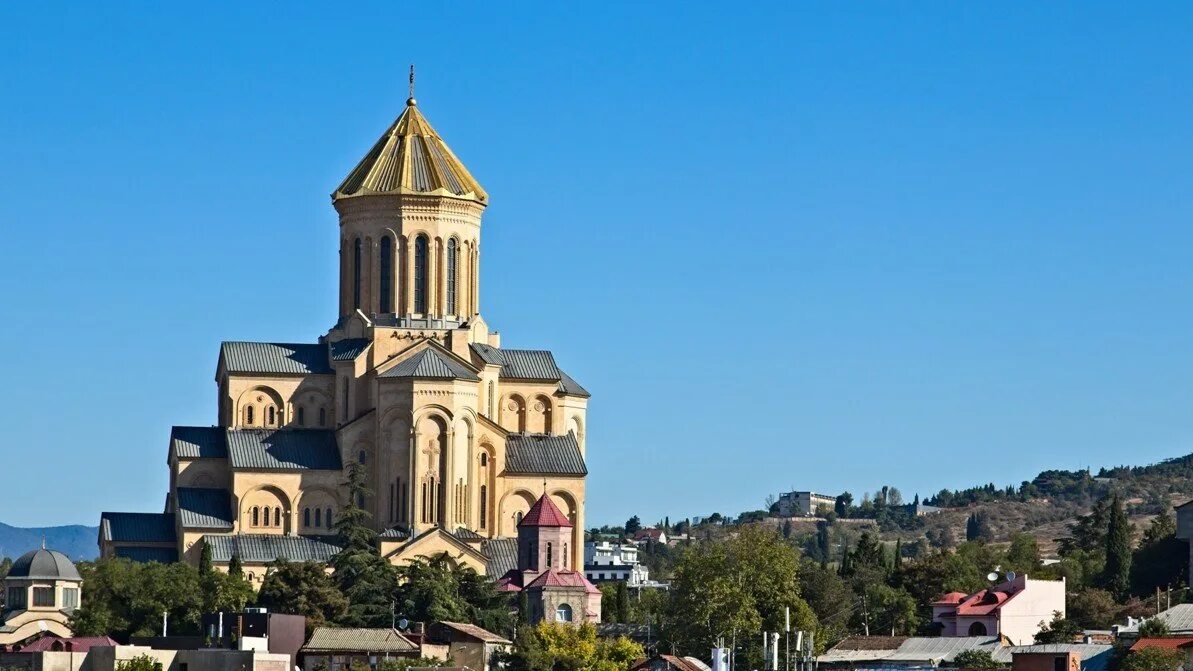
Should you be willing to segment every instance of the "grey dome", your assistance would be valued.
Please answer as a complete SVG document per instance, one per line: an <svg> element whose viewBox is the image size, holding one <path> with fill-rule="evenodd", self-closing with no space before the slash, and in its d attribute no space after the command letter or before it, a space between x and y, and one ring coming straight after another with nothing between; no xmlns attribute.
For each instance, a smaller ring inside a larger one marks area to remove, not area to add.
<svg viewBox="0 0 1193 671"><path fill-rule="evenodd" d="M7 577L12 578L20 578L81 581L81 577L73 563L62 553L43 548L25 553L13 563Z"/></svg>

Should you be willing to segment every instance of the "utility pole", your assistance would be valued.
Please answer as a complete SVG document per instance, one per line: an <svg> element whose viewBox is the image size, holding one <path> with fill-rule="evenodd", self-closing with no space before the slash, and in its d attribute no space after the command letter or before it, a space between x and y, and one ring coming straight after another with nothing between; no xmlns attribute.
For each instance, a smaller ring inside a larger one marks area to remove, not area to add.
<svg viewBox="0 0 1193 671"><path fill-rule="evenodd" d="M784 671L790 671L790 608L789 606L785 608L785 626L784 630L785 642L785 656Z"/></svg>
<svg viewBox="0 0 1193 671"><path fill-rule="evenodd" d="M868 600L867 595L863 594L863 606L864 628L864 632L866 637L870 636L869 621L868 604Z"/></svg>

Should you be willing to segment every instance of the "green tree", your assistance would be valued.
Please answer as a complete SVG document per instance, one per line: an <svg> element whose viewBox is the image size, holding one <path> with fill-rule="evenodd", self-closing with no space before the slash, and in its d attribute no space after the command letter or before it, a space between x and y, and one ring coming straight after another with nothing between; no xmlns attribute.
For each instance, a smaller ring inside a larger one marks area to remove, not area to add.
<svg viewBox="0 0 1193 671"><path fill-rule="evenodd" d="M162 671L162 663L146 653L132 658L124 660L119 660L116 665L116 671Z"/></svg>
<svg viewBox="0 0 1193 671"><path fill-rule="evenodd" d="M1177 538L1175 521L1168 508L1164 508L1160 514L1153 519L1144 533L1139 546L1133 554L1131 564L1131 583L1133 593L1137 595L1148 595L1153 593L1158 586L1162 588L1177 584L1188 584L1187 542Z"/></svg>
<svg viewBox="0 0 1193 671"><path fill-rule="evenodd" d="M492 632L512 634L514 622L508 597L497 590L493 582L467 566L457 566L445 553L428 558L418 558L398 569L397 573L400 584L394 597L401 613L414 621L456 621L472 623Z"/></svg>
<svg viewBox="0 0 1193 671"><path fill-rule="evenodd" d="M806 558L801 564L798 575L801 596L808 604L819 622L817 637L819 642L834 643L842 639L850 633L849 624L852 605L856 605L859 601L848 582L835 571Z"/></svg>
<svg viewBox="0 0 1193 671"><path fill-rule="evenodd" d="M214 572L211 547L207 542L203 542L200 556L199 567L199 572L201 576L205 576Z"/></svg>
<svg viewBox="0 0 1193 671"><path fill-rule="evenodd" d="M617 619L616 621L624 623L629 621L629 602L628 587L625 581L616 582L614 606L615 606L614 614Z"/></svg>
<svg viewBox="0 0 1193 671"><path fill-rule="evenodd" d="M385 627L391 624L393 603L398 585L395 568L380 555L376 532L370 525L371 515L361 505L371 494L366 485L367 474L362 464L355 462L348 467L346 486L349 496L334 525L342 549L329 560L333 570L332 578L339 590L349 602L348 610L340 620L340 624L359 627Z"/></svg>
<svg viewBox="0 0 1193 671"><path fill-rule="evenodd" d="M989 669L1001 667L1005 665L996 661L993 657L991 652L987 650L967 649L956 654L950 665L957 668L964 669Z"/></svg>
<svg viewBox="0 0 1193 671"><path fill-rule="evenodd" d="M78 565L83 584L81 607L72 614L72 628L78 636L108 635L123 639L133 636L148 636L160 633L163 613L167 615L170 633L183 635L200 633L203 604L197 569L185 563L135 563L125 559L113 558Z"/></svg>
<svg viewBox="0 0 1193 671"><path fill-rule="evenodd" d="M1171 632L1170 628L1165 621L1157 617L1153 617L1146 620L1139 626L1138 631L1139 638L1159 638L1169 636Z"/></svg>
<svg viewBox="0 0 1193 671"><path fill-rule="evenodd" d="M849 492L845 492L835 498L834 509L838 516L842 518L846 518L849 517L852 511L853 497Z"/></svg>
<svg viewBox="0 0 1193 671"><path fill-rule="evenodd" d="M417 658L394 658L382 659L378 661L377 671L409 671L413 669L438 668L449 666L450 660L435 658L419 657ZM363 671L371 671L369 665L365 664ZM355 669L350 669L350 671L355 671Z"/></svg>
<svg viewBox="0 0 1193 671"><path fill-rule="evenodd" d="M1106 562L1103 575L1103 584L1115 597L1123 598L1129 593L1132 552L1132 530L1119 496L1115 494L1111 502L1106 538Z"/></svg>
<svg viewBox="0 0 1193 671"><path fill-rule="evenodd" d="M643 647L626 638L606 639L597 637L595 626L584 624L578 627L564 624L543 622L534 627L525 627L520 632L513 651L505 661L506 668L510 671L625 671L633 661L644 656Z"/></svg>
<svg viewBox="0 0 1193 671"><path fill-rule="evenodd" d="M1160 542L1167 538L1175 535L1177 530L1176 521L1170 510L1166 505L1157 516L1153 518L1143 535L1141 541L1141 545L1147 545Z"/></svg>
<svg viewBox="0 0 1193 671"><path fill-rule="evenodd" d="M1068 525L1070 536L1061 540L1059 548L1060 554L1064 556L1078 550L1102 552L1105 547L1107 526L1110 513L1108 500L1104 498L1095 502L1090 512L1086 515L1080 516L1072 523Z"/></svg>
<svg viewBox="0 0 1193 671"><path fill-rule="evenodd" d="M783 625L785 609L790 608L793 626L807 631L815 626L815 616L800 595L800 559L796 550L784 541L773 528L756 525L741 528L737 535L723 542L695 544L678 562L672 580L668 612L669 636L681 654L703 654L708 642L736 631L746 637L747 632L776 631ZM748 650L749 664L756 665L762 662L760 650Z"/></svg>
<svg viewBox="0 0 1193 671"><path fill-rule="evenodd" d="M1082 634L1083 630L1080 624L1070 619L1066 619L1056 612L1051 622L1042 627L1035 637L1035 643L1043 644L1071 643Z"/></svg>
<svg viewBox="0 0 1193 671"><path fill-rule="evenodd" d="M867 607L863 617L868 615L870 628L873 633L896 635L910 635L915 633L920 625L916 600L904 590L883 584L872 584L866 589Z"/></svg>
<svg viewBox="0 0 1193 671"><path fill-rule="evenodd" d="M1067 619L1074 621L1082 628L1097 629L1107 629L1120 620L1120 604L1108 591L1095 588L1083 588L1069 591L1067 595L1066 613Z"/></svg>
<svg viewBox="0 0 1193 671"><path fill-rule="evenodd" d="M347 611L348 602L326 571L323 564L316 562L305 562L293 563L280 559L271 564L257 597L257 603L273 612L306 616L308 629L339 621Z"/></svg>
<svg viewBox="0 0 1193 671"><path fill-rule="evenodd" d="M628 519L624 527L625 535L628 536L632 536L642 528L639 516L635 515Z"/></svg>
<svg viewBox="0 0 1193 671"><path fill-rule="evenodd" d="M966 529L966 540L971 542L976 541L989 541L993 539L994 535L990 522L989 515L984 511L976 511L971 514L967 520Z"/></svg>
<svg viewBox="0 0 1193 671"><path fill-rule="evenodd" d="M228 571L229 575L244 578L244 574L242 562L238 552L234 552L230 558Z"/></svg>
<svg viewBox="0 0 1193 671"><path fill-rule="evenodd" d="M1186 652L1182 650L1152 647L1130 652L1125 657L1121 662L1119 667L1120 671L1175 671L1183 666L1188 660Z"/></svg>

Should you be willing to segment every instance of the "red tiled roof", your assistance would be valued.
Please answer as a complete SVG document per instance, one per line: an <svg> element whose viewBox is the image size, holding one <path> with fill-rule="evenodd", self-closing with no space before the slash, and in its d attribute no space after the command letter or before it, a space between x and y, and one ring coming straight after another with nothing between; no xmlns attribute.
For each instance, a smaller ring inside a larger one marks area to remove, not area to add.
<svg viewBox="0 0 1193 671"><path fill-rule="evenodd" d="M47 636L20 647L22 652L62 651L85 652L94 647L110 647L118 645L116 641L107 636L64 638L53 636Z"/></svg>
<svg viewBox="0 0 1193 671"><path fill-rule="evenodd" d="M936 601L934 601L932 605L953 605L958 604L965 600L968 595L963 592L951 592L946 594Z"/></svg>
<svg viewBox="0 0 1193 671"><path fill-rule="evenodd" d="M569 528L573 526L571 522L551 499L544 493L532 506L519 523L518 527L565 527Z"/></svg>
<svg viewBox="0 0 1193 671"><path fill-rule="evenodd" d="M583 574L573 571L559 571L552 569L541 574L524 587L528 589L534 587L583 587L589 593L597 593L601 591L587 580Z"/></svg>
<svg viewBox="0 0 1193 671"><path fill-rule="evenodd" d="M981 616L988 615L997 611L1008 601L1020 592L1009 593L991 590L981 590L957 605L956 616Z"/></svg>
<svg viewBox="0 0 1193 671"><path fill-rule="evenodd" d="M662 535L662 530L655 528L646 528L640 530L633 535L633 540L644 540L642 539L658 540Z"/></svg>
<svg viewBox="0 0 1193 671"><path fill-rule="evenodd" d="M1169 637L1143 638L1137 640L1130 648L1131 651L1136 651L1144 649L1158 648L1165 649L1180 649L1193 643L1193 636L1173 636Z"/></svg>

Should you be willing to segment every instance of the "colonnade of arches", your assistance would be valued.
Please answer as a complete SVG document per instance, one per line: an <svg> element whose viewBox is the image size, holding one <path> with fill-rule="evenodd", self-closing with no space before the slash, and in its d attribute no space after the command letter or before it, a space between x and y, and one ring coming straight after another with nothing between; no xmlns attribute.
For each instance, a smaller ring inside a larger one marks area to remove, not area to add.
<svg viewBox="0 0 1193 671"><path fill-rule="evenodd" d="M376 240L367 236L357 236L343 239L341 245L341 313L359 309L367 313L466 318L479 312L479 251L477 241L452 235L444 239L421 232L406 237L387 231Z"/></svg>
<svg viewBox="0 0 1193 671"><path fill-rule="evenodd" d="M307 390L296 393L287 403L278 392L269 386L259 385L242 393L236 402L233 426L248 428L280 428L288 426L295 428L330 428L334 419L329 398L324 393L314 390Z"/></svg>

